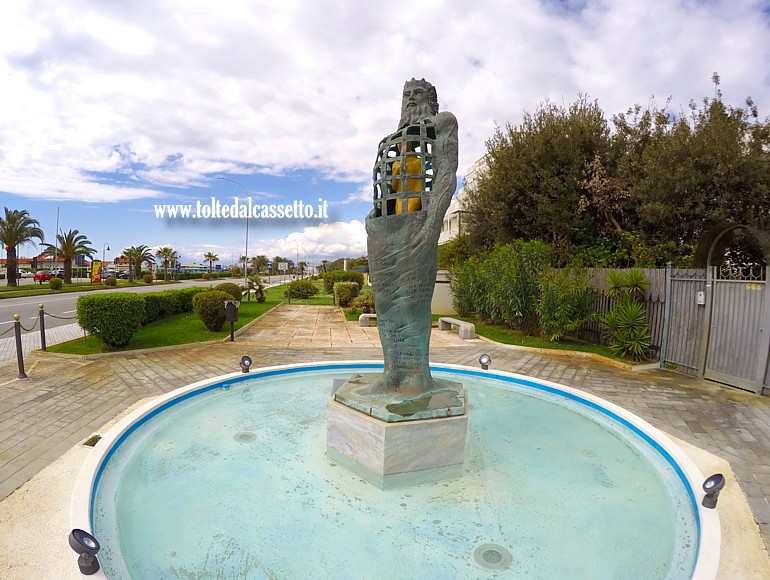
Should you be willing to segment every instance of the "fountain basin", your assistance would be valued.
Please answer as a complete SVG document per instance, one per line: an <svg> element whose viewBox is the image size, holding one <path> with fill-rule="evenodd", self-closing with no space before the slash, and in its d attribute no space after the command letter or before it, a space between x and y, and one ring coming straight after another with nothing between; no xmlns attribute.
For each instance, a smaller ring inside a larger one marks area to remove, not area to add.
<svg viewBox="0 0 770 580"><path fill-rule="evenodd" d="M73 496L72 525L93 533L102 545L102 578L155 577L296 578L480 577L541 578L714 578L719 560L719 525L716 511L700 508L702 474L664 434L621 408L571 388L518 375L447 365L431 365L434 376L463 383L469 394L469 428L462 478L383 492L325 456L325 407L335 383L355 373L382 369L378 362L342 362L267 368L199 382L160 398L125 418L101 440L82 469Z"/></svg>

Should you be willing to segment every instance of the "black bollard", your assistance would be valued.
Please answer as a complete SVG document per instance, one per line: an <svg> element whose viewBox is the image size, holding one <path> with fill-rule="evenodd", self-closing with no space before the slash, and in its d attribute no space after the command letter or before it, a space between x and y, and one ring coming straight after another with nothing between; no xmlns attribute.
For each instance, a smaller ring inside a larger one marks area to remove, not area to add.
<svg viewBox="0 0 770 580"><path fill-rule="evenodd" d="M19 371L18 378L27 378L24 368L23 354L22 349L21 331L20 314L14 314L14 321L16 343L17 355L17 359Z"/></svg>
<svg viewBox="0 0 770 580"><path fill-rule="evenodd" d="M39 304L39 318L41 338L41 350L46 352L45 322L44 304L43 304Z"/></svg>

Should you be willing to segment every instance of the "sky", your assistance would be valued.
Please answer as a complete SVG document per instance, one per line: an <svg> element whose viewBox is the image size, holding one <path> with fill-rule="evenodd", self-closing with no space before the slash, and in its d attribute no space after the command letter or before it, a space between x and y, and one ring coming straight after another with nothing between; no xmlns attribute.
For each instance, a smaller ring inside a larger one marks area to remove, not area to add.
<svg viewBox="0 0 770 580"><path fill-rule="evenodd" d="M202 262L204 253L214 252L224 266L244 255L278 255L310 263L366 255L365 217L372 207L372 170L378 142L397 128L404 81L424 77L437 87L440 109L453 112L459 121L459 188L468 167L483 155L496 126L516 123L546 100L567 105L583 95L596 100L609 118L635 105L666 104L675 112L713 93L712 73L719 72L724 102L738 107L751 95L763 120L770 112L770 1L732 0L423 0L378 2L361 0L192 0L14 0L0 3L0 207L29 211L51 243L56 231L79 230L108 261L129 245L172 246L186 263ZM158 218L155 205L232 203L246 191L254 204L325 204L326 214L308 218ZM31 243L19 248L22 258L37 254L40 248Z"/></svg>

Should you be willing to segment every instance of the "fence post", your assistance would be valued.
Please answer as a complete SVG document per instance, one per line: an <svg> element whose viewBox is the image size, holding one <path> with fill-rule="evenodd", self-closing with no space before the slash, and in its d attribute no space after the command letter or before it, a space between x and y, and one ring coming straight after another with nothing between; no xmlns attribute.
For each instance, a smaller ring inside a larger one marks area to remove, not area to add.
<svg viewBox="0 0 770 580"><path fill-rule="evenodd" d="M45 324L45 320L44 305L39 303L39 317L41 340L41 347L42 351L46 351L46 347Z"/></svg>
<svg viewBox="0 0 770 580"><path fill-rule="evenodd" d="M664 367L667 360L667 350L669 334L669 330L671 311L672 270L672 262L668 260L666 267L665 286L664 297L665 301L664 308L664 315L662 335L661 345L660 364L661 368Z"/></svg>
<svg viewBox="0 0 770 580"><path fill-rule="evenodd" d="M18 379L27 378L24 368L21 334L20 314L14 314L14 322L16 345L18 366L19 370Z"/></svg>

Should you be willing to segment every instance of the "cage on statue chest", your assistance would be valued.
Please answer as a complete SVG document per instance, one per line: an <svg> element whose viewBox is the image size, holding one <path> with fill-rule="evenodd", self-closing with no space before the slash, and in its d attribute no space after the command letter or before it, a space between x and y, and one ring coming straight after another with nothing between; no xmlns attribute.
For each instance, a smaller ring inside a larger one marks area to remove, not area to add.
<svg viewBox="0 0 770 580"><path fill-rule="evenodd" d="M404 127L380 142L376 162L373 172L375 217L384 217L407 213L415 213L423 211L429 202L429 197L434 185L434 168L435 126L427 122Z"/></svg>

